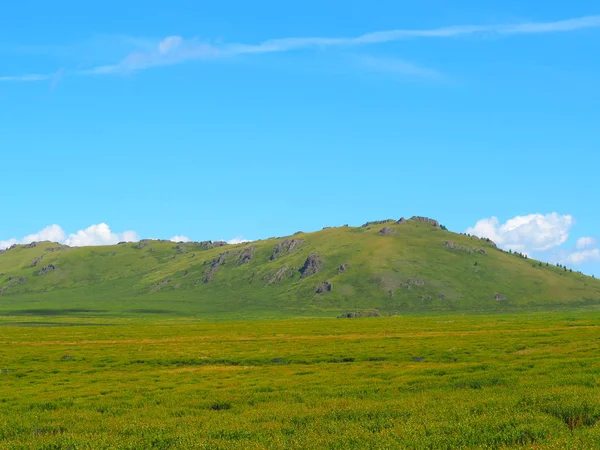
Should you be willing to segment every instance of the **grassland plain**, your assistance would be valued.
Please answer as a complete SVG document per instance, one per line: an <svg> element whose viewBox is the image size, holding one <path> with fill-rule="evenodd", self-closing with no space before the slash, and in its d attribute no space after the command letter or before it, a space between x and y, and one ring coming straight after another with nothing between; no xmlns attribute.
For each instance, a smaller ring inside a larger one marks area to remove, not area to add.
<svg viewBox="0 0 600 450"><path fill-rule="evenodd" d="M400 448L433 449L480 448L594 449L600 447L600 312L574 312L495 315L491 316L389 317L358 319L300 319L217 323L186 319L149 319L46 317L4 317L0 319L0 449L161 449L182 448L297 449Z"/></svg>
<svg viewBox="0 0 600 450"><path fill-rule="evenodd" d="M164 241L146 241L103 247L70 248L49 242L19 246L0 254L0 316L55 315L122 317L127 316L196 317L217 320L236 320L317 316L330 317L357 309L378 309L383 313L419 314L503 312L549 310L597 309L600 305L600 280L502 251L484 240L451 232L417 220L409 220L401 224L391 221L356 227L343 226L237 245L216 246L212 243L176 243ZM311 254L318 255L318 272L308 276L300 271ZM318 294L315 289L323 282L330 282L331 289Z"/></svg>

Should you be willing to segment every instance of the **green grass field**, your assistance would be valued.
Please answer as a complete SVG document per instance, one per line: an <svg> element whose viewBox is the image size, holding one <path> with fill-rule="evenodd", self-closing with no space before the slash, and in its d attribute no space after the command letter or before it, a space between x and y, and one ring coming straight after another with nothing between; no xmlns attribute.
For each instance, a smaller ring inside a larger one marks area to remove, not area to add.
<svg viewBox="0 0 600 450"><path fill-rule="evenodd" d="M0 449L45 449L296 448L300 449L335 448L427 448L432 449L485 448L592 449L600 445L600 363L598 355L600 312L485 316L391 317L360 319L300 319L217 323L184 319L150 319L46 317L5 317L0 320Z"/></svg>

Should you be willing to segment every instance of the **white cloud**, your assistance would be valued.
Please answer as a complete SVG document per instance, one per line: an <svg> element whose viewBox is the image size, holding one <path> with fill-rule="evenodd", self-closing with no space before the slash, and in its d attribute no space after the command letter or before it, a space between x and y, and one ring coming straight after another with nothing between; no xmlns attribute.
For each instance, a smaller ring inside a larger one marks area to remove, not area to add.
<svg viewBox="0 0 600 450"><path fill-rule="evenodd" d="M590 248L595 246L597 242L595 238L589 237L582 237L577 240L576 247L579 250Z"/></svg>
<svg viewBox="0 0 600 450"><path fill-rule="evenodd" d="M112 245L122 241L130 241L130 242L139 240L137 235L138 234L132 231L127 231L121 234L113 233L108 225L104 223L90 226L84 230L80 230L74 234L70 234L68 238L64 241L65 244L71 246L84 246L107 245Z"/></svg>
<svg viewBox="0 0 600 450"><path fill-rule="evenodd" d="M536 34L573 31L588 28L600 27L600 16L589 16L550 22L537 22L510 24L453 26L419 30L401 29L373 32L353 37L315 37L270 39L257 44L219 44L202 42L196 39L185 39L180 36L169 36L154 44L152 50L134 52L116 64L96 67L81 73L90 74L114 74L127 73L152 67L177 64L191 60L240 55L284 52L312 48L353 47L372 45L398 41L413 38L450 38L462 36L491 34L502 35ZM402 64L395 63L396 70L412 71L415 76L419 72L428 77L432 76L430 71L403 61Z"/></svg>
<svg viewBox="0 0 600 450"><path fill-rule="evenodd" d="M183 236L178 235L171 238L170 241L175 242L190 242L190 238Z"/></svg>
<svg viewBox="0 0 600 450"><path fill-rule="evenodd" d="M51 79L54 75L53 74L49 75L45 74L22 74L24 75L8 76L0 76L0 82L30 82L43 81Z"/></svg>
<svg viewBox="0 0 600 450"><path fill-rule="evenodd" d="M445 77L440 72L399 59L395 58L387 58L367 56L358 57L359 62L366 67L385 72L393 73L434 80L440 80Z"/></svg>
<svg viewBox="0 0 600 450"><path fill-rule="evenodd" d="M38 241L42 241L63 242L65 239L65 233L63 229L58 225L54 224L47 227L36 233L28 235L21 239L20 243L24 244L28 244L32 242Z"/></svg>
<svg viewBox="0 0 600 450"><path fill-rule="evenodd" d="M534 214L514 217L501 225L497 217L479 220L474 226L467 229L466 233L489 238L502 248L528 253L535 251L546 251L559 246L566 242L569 236L569 231L574 222L573 217L569 215L560 215L556 213L545 214Z"/></svg>
<svg viewBox="0 0 600 450"><path fill-rule="evenodd" d="M195 38L185 39L181 36L173 35L157 40L150 41L142 39L128 38L128 44L134 43L138 49L115 64L99 66L86 70L72 72L79 75L102 74L125 74L153 67L178 64L186 61L249 54L258 54L284 52L314 48L318 49L340 47L338 48L361 47L417 38L435 38L439 39L478 35L518 35L567 32L590 28L600 28L600 15L595 15L550 22L529 22L509 24L483 25L468 25L450 26L428 29L398 29L372 32L352 37L292 37L266 40L257 44L236 43L228 44L217 42L203 42ZM30 74L7 76L0 76L0 82L17 82L51 80L53 85L63 76L63 71L58 74ZM404 62L386 63L390 70L401 70L404 74L408 71L415 75L420 75L430 78L434 71Z"/></svg>
<svg viewBox="0 0 600 450"><path fill-rule="evenodd" d="M36 233L28 235L20 239L13 238L5 241L0 241L0 249L4 249L16 244L27 244L37 241L50 241L72 246L83 246L112 245L122 241L131 242L139 241L139 237L135 231L126 231L122 233L114 233L107 224L101 223L76 232L67 236L65 232L60 226L55 224L47 227Z"/></svg>
<svg viewBox="0 0 600 450"><path fill-rule="evenodd" d="M161 41L158 46L159 53L165 54L179 47L183 40L181 36L169 36Z"/></svg>
<svg viewBox="0 0 600 450"><path fill-rule="evenodd" d="M568 263L575 265L579 265L583 264L587 262L600 261L600 249L595 248L595 249L584 250L568 254L566 258L562 259Z"/></svg>
<svg viewBox="0 0 600 450"><path fill-rule="evenodd" d="M9 248L14 245L19 243L20 242L16 239L12 238L13 239L4 240L0 240L0 250L3 250Z"/></svg>
<svg viewBox="0 0 600 450"><path fill-rule="evenodd" d="M236 237L226 242L229 244L238 244L250 242L252 241L245 239L244 238L240 236L241 237Z"/></svg>

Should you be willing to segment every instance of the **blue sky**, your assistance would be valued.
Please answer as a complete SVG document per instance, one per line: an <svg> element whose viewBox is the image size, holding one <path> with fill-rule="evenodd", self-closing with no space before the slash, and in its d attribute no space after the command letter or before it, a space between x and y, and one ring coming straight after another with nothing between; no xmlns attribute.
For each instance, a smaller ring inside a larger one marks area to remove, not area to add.
<svg viewBox="0 0 600 450"><path fill-rule="evenodd" d="M138 1L119 2L110 0L99 3L23 1L4 4L0 17L0 136L2 212L0 216L0 246L34 237L53 237L75 244L106 243L125 237L165 238L184 236L195 240L240 238L254 239L390 217L429 215L452 229L490 235L505 246L600 276L600 241L597 173L600 166L600 57L600 7L593 1L558 2L476 1L369 2L363 1L246 2Z"/></svg>

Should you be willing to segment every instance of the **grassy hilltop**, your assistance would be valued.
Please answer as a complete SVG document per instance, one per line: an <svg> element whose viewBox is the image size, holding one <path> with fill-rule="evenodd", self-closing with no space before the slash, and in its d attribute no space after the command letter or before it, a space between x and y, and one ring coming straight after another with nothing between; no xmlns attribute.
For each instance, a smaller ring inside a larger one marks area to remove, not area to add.
<svg viewBox="0 0 600 450"><path fill-rule="evenodd" d="M214 242L177 243L149 240L112 246L72 248L48 242L17 246L0 254L0 315L126 315L157 314L214 318L287 317L299 315L312 316L332 316L351 311L377 309L382 313L487 312L594 307L600 306L600 280L501 251L492 242L447 231L432 221L417 218L405 221L380 221L357 227L344 226L236 245Z"/></svg>

